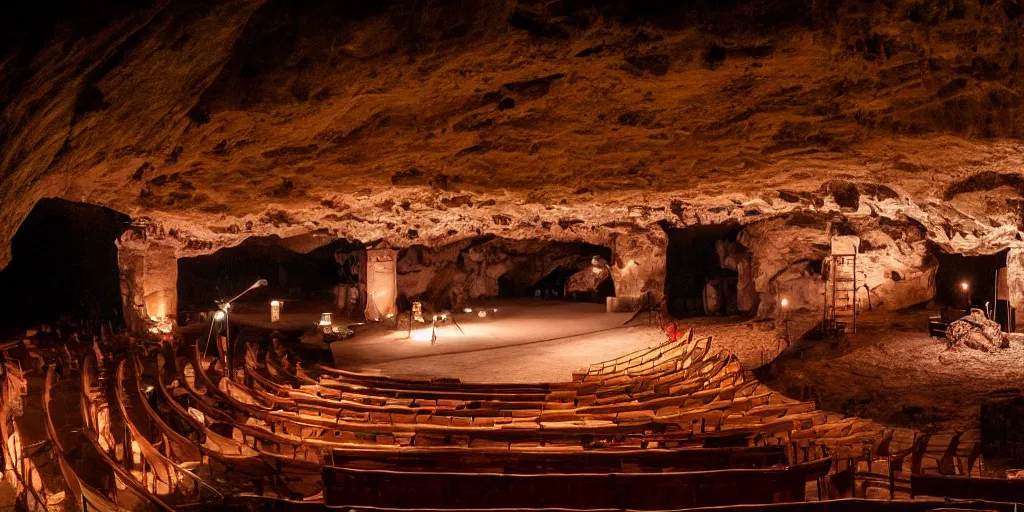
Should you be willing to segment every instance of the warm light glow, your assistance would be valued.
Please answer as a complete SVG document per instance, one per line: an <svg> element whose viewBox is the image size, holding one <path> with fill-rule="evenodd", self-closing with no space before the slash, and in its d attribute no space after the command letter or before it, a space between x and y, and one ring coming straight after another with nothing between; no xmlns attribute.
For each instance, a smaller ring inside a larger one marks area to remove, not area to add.
<svg viewBox="0 0 1024 512"><path fill-rule="evenodd" d="M441 320L443 321L447 319L447 315L446 314L442 314L441 316Z"/></svg>
<svg viewBox="0 0 1024 512"><path fill-rule="evenodd" d="M280 321L280 317L282 302L277 300L270 301L271 311L271 322L275 323Z"/></svg>
<svg viewBox="0 0 1024 512"><path fill-rule="evenodd" d="M332 313L322 313L318 326L328 326L332 325Z"/></svg>
<svg viewBox="0 0 1024 512"><path fill-rule="evenodd" d="M412 334L411 339L415 341L431 341L432 338L431 329L424 328L422 329L413 330Z"/></svg>
<svg viewBox="0 0 1024 512"><path fill-rule="evenodd" d="M471 308L464 308L463 312L466 313L472 313L473 311L473 309Z"/></svg>
<svg viewBox="0 0 1024 512"><path fill-rule="evenodd" d="M433 315L432 319L435 323L436 322L438 318L437 315Z"/></svg>
<svg viewBox="0 0 1024 512"><path fill-rule="evenodd" d="M224 319L225 315L224 311L217 311L214 316L215 319L219 321Z"/></svg>
<svg viewBox="0 0 1024 512"><path fill-rule="evenodd" d="M789 302L787 298L782 298L781 303L781 307L786 308L789 306Z"/></svg>
<svg viewBox="0 0 1024 512"><path fill-rule="evenodd" d="M969 288L969 284L965 281L961 283L961 288L965 291L967 291Z"/></svg>
<svg viewBox="0 0 1024 512"><path fill-rule="evenodd" d="M478 317L483 318L484 318L487 316L487 312L484 310L480 310L478 313Z"/></svg>

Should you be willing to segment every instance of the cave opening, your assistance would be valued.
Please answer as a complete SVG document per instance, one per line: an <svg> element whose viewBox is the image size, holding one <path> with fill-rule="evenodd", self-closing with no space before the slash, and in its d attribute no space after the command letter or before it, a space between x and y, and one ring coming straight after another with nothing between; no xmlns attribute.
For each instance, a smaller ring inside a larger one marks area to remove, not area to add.
<svg viewBox="0 0 1024 512"><path fill-rule="evenodd" d="M130 225L131 217L104 207L59 199L41 199L33 208L11 241L12 260L0 273L0 290L5 290L0 301L0 330L17 329L53 321L62 316L97 322L112 322L116 327L123 324L116 240Z"/></svg>
<svg viewBox="0 0 1024 512"><path fill-rule="evenodd" d="M510 268L498 278L497 298L513 298L534 297L605 303L605 297L614 296L614 285L611 278L608 263L611 257L611 250L606 247L587 243L530 241L526 250L510 252Z"/></svg>
<svg viewBox="0 0 1024 512"><path fill-rule="evenodd" d="M560 264L543 277L532 284L527 281L517 280L513 271L498 278L498 296L502 298L530 297L551 298L586 302L605 303L607 297L615 296L614 283L607 269L607 263L611 251L606 248L584 244L588 246L583 248L580 257L573 261Z"/></svg>
<svg viewBox="0 0 1024 512"><path fill-rule="evenodd" d="M463 308L480 299L552 298L603 303L608 296L614 296L614 284L610 275L611 248L583 242L566 242L535 239L517 240L488 235L463 240L439 247L412 246L399 252L398 262L398 288L402 303L421 300L437 310Z"/></svg>
<svg viewBox="0 0 1024 512"><path fill-rule="evenodd" d="M669 314L676 318L732 314L737 313L737 272L723 268L723 244L736 242L741 227L731 224L669 228L666 256L666 304Z"/></svg>
<svg viewBox="0 0 1024 512"><path fill-rule="evenodd" d="M943 307L966 311L968 305L984 310L988 302L988 312L994 308L998 315L1001 310L1005 310L1007 295L1005 288L1005 272L1000 280L1000 270L1006 267L1008 249L991 255L969 256L953 253L935 252L938 263L935 281L937 302Z"/></svg>
<svg viewBox="0 0 1024 512"><path fill-rule="evenodd" d="M217 302L235 296L260 279L266 279L268 285L253 290L234 303L244 308L246 304L262 306L272 300L283 300L293 312L298 304L307 304L314 309L334 310L338 305L338 286L359 288L365 263L365 251L361 243L331 237L310 235L284 238L273 235L263 237L250 237L237 246L222 249L212 254L178 259L178 322L183 325L198 319L202 313L214 310Z"/></svg>

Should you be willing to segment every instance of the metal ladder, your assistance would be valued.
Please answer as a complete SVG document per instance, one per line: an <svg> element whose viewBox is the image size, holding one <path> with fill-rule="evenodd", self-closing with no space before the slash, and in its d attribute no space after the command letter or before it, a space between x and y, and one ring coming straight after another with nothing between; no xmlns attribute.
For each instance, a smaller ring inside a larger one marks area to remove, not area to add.
<svg viewBox="0 0 1024 512"><path fill-rule="evenodd" d="M832 254L829 269L828 282L826 286L826 299L825 316L823 324L826 333L840 334L848 331L855 334L857 323L857 277L856 262L857 254L856 252L845 254Z"/></svg>

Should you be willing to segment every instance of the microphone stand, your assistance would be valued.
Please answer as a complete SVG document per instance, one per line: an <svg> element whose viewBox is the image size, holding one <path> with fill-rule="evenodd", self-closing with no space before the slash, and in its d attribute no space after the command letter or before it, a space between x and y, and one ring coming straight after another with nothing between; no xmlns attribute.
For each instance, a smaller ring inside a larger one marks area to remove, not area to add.
<svg viewBox="0 0 1024 512"><path fill-rule="evenodd" d="M225 331L225 335L228 345L226 348L228 353L225 356L225 367L228 378L233 380L233 352L234 344L230 337L230 315L231 303L237 300L250 291L267 285L267 279L259 279L251 286L236 296L226 301L219 302L219 310L224 311ZM208 338L206 349L208 349L209 343L212 336L214 323L216 322L216 313L211 324L211 334ZM206 351L204 349L204 357Z"/></svg>

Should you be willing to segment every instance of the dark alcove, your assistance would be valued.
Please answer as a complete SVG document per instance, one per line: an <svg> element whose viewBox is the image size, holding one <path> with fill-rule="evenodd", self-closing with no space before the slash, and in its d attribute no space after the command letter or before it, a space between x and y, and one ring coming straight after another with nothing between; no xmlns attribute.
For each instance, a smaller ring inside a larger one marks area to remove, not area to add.
<svg viewBox="0 0 1024 512"><path fill-rule="evenodd" d="M679 318L727 313L728 300L723 300L719 310L709 312L705 305L704 296L705 286L714 279L722 289L723 295L736 298L736 274L721 267L716 247L718 241L735 242L740 227L731 225L709 225L668 230L668 245L666 255L666 298L668 311L671 316Z"/></svg>
<svg viewBox="0 0 1024 512"><path fill-rule="evenodd" d="M936 297L941 305L966 309L968 298L973 306L984 308L986 301L992 307L995 303L997 274L999 269L1006 266L1007 258L1007 250L992 255L970 256L937 252L938 266L936 277ZM967 290L962 287L966 282Z"/></svg>
<svg viewBox="0 0 1024 512"><path fill-rule="evenodd" d="M362 249L362 245L344 240L336 240L306 252L278 236L250 237L237 246L220 250L210 255L180 259L178 263L178 315L187 315L192 312L213 310L217 301L237 295L259 279L266 279L268 284L245 295L239 302L263 302L275 299L294 301L317 300L333 301L334 287L339 284L358 284L358 269L353 269L336 259L335 252L342 255Z"/></svg>
<svg viewBox="0 0 1024 512"><path fill-rule="evenodd" d="M116 240L131 223L128 216L104 207L58 199L43 199L37 203L12 239L12 260L0 274L0 328L7 329L21 328L55 320L66 315L78 320L111 321L116 326L123 324Z"/></svg>

